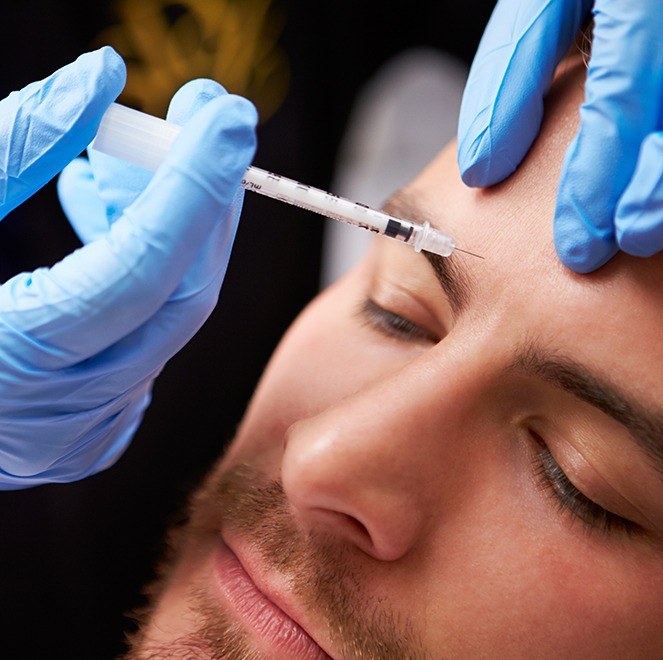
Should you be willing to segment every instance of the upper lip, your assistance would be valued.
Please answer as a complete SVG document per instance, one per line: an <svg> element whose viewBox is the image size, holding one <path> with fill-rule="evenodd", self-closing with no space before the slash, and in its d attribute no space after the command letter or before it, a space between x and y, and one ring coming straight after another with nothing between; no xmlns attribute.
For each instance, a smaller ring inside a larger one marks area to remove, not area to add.
<svg viewBox="0 0 663 660"><path fill-rule="evenodd" d="M268 599L306 632L310 637L330 659L333 657L320 641L319 637L312 633L303 608L299 607L287 600L285 594L281 593L274 585L269 583L269 572L256 555L237 539L228 540L224 538L224 542L236 556L246 572L259 590Z"/></svg>

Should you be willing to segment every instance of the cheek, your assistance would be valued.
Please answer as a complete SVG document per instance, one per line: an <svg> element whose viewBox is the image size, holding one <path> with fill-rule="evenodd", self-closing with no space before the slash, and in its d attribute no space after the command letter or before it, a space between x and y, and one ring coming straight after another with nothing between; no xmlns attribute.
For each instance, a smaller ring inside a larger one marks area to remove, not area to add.
<svg viewBox="0 0 663 660"><path fill-rule="evenodd" d="M635 549L629 541L609 540L598 534L589 534L534 503L530 515L523 515L521 506L508 507L508 497L488 502L473 514L469 513L457 528L443 529L436 541L437 553L427 581L436 590L439 609L430 613L431 623L443 621L461 637L471 629L474 648L484 650L498 643L504 657L540 657L541 649L556 649L557 657L648 657L647 652L663 643L663 631L660 626L660 607L663 600L663 575L660 552L644 548ZM457 651L467 650L467 639L463 639Z"/></svg>

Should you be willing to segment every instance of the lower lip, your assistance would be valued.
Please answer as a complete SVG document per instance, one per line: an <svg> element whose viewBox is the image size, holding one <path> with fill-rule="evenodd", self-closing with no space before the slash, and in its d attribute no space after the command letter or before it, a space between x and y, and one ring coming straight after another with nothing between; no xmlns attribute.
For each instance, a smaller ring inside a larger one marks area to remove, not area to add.
<svg viewBox="0 0 663 660"><path fill-rule="evenodd" d="M258 637L272 652L280 651L284 657L300 660L330 660L330 658L300 626L288 616L259 590L236 556L225 544L221 541L215 560L215 567L217 578L217 586L223 598L231 607L234 612Z"/></svg>

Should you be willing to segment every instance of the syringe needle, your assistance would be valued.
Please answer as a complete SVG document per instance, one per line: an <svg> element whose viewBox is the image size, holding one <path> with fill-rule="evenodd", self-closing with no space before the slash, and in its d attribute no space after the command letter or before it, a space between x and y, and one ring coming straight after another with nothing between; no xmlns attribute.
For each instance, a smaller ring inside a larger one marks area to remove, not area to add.
<svg viewBox="0 0 663 660"><path fill-rule="evenodd" d="M472 256L476 257L480 259L484 259L484 257L480 255L474 253L457 247L454 247L454 251L458 251Z"/></svg>

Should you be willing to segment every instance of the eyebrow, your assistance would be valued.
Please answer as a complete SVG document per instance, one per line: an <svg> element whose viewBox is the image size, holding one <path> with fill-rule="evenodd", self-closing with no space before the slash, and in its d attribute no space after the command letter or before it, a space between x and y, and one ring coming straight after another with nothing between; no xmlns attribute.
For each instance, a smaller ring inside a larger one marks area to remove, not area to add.
<svg viewBox="0 0 663 660"><path fill-rule="evenodd" d="M446 258L422 249L422 253L432 267L454 313L457 314L467 307L474 288L469 271L457 254L453 253ZM382 206L383 211L398 218L408 219L418 222L422 222L428 219L417 204L412 195L402 190L392 195Z"/></svg>
<svg viewBox="0 0 663 660"><path fill-rule="evenodd" d="M638 446L643 450L655 469L663 476L663 412L649 410L606 381L587 367L567 357L552 354L530 343L516 357L513 363L509 368L534 375L582 400L606 414L625 427Z"/></svg>

